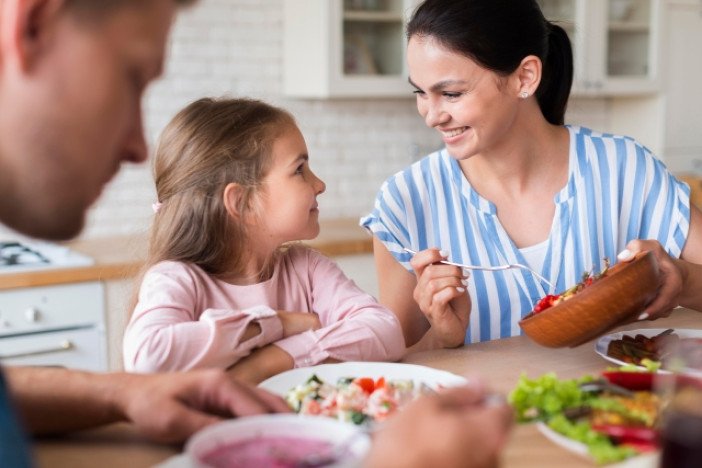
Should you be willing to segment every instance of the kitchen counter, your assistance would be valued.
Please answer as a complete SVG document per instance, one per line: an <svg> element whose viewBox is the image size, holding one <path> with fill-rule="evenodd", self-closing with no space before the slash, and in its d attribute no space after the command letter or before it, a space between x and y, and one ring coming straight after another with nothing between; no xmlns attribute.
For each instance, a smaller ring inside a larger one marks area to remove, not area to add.
<svg viewBox="0 0 702 468"><path fill-rule="evenodd" d="M0 290L24 287L30 287L100 280L120 280L131 277L137 274L146 255L147 245L147 236L139 235L73 241L63 244L71 249L89 256L95 259L95 264L87 266L49 269L37 271L10 273L0 276ZM358 224L358 218L339 218L320 221L320 235L315 239L304 243L330 256L372 253L372 238Z"/></svg>
<svg viewBox="0 0 702 468"><path fill-rule="evenodd" d="M403 361L449 371L463 376L482 375L494 390L507 395L513 388L522 372L533 378L548 372L555 372L561 378L574 378L603 371L611 364L595 353L593 340L575 348L552 349L540 346L523 336L474 344L455 349L436 350L408 355ZM152 466L180 453L181 447L151 443L141 437L127 424L119 423L96 430L86 431L62 438L40 438L35 440L35 452L39 467L61 468L66 467L76 468L99 466L134 468ZM502 467L592 467L594 464L567 451L547 439L532 424L515 426L503 454ZM637 322L618 329L623 330L642 328L687 328L702 329L702 313L682 309L674 312L672 316L655 321ZM657 467L655 458L635 466ZM187 463L172 466L188 467Z"/></svg>

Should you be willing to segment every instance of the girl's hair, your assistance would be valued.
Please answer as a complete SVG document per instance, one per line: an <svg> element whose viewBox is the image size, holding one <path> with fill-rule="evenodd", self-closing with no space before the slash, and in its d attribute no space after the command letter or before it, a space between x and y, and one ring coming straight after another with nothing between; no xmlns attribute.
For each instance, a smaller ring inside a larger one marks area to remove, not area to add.
<svg viewBox="0 0 702 468"><path fill-rule="evenodd" d="M252 199L269 168L273 143L284 132L295 126L294 118L287 111L256 100L244 99L220 99L204 98L194 102L178 113L163 131L152 163L157 195L160 205L152 226L146 268L161 261L170 260L195 264L211 275L238 274L251 235L246 228L247 224L232 219L223 204L223 192L228 183L237 183L241 188L237 210L242 216L252 213Z"/></svg>
<svg viewBox="0 0 702 468"><path fill-rule="evenodd" d="M570 41L564 29L546 20L535 0L425 0L415 11L407 27L407 38L418 36L431 37L450 50L468 57L484 67L502 76L508 75L515 71L525 56L534 55L540 58L543 64L542 80L535 94L544 117L552 124L562 125L573 78L573 56Z"/></svg>

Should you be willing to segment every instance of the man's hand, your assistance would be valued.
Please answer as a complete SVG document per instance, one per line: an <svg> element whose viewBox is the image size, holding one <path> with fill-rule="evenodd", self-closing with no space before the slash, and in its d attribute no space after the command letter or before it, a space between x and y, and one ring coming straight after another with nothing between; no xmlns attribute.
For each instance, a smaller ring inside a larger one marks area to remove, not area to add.
<svg viewBox="0 0 702 468"><path fill-rule="evenodd" d="M140 431L151 439L162 442L180 442L207 425L236 416L245 416L263 413L290 412L289 407L281 398L258 388L237 382L221 370L205 370L182 373L152 374L148 375L128 374L124 375L122 384L115 389L115 396L119 411L123 413L126 419L133 422Z"/></svg>
<svg viewBox="0 0 702 468"><path fill-rule="evenodd" d="M485 399L486 393L479 386L446 389L436 395L424 396L387 421L377 433L365 465L370 468L389 468L396 467L411 468L438 467L447 468L457 467L483 468L498 466L499 453L505 441L512 419L511 409L504 403L495 403Z"/></svg>

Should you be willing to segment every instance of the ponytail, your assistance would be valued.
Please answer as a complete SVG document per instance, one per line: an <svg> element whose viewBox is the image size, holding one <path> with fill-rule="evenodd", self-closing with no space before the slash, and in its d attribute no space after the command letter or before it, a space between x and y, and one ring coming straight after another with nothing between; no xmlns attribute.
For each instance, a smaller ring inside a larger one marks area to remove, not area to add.
<svg viewBox="0 0 702 468"><path fill-rule="evenodd" d="M542 79L539 87L536 92L536 97L543 115L549 123L556 125L563 125L567 104L573 82L573 56L570 41L564 29L557 25L549 22L548 41L548 50L543 65Z"/></svg>

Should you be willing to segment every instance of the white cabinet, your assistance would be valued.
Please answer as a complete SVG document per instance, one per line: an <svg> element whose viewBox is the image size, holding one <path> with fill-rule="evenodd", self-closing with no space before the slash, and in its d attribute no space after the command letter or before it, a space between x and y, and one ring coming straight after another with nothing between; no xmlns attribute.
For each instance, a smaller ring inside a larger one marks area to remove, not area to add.
<svg viewBox="0 0 702 468"><path fill-rule="evenodd" d="M617 96L653 93L660 89L659 62L663 8L660 0L538 0L546 17L563 27L568 34L573 45L575 74L572 95L581 96Z"/></svg>
<svg viewBox="0 0 702 468"><path fill-rule="evenodd" d="M417 0L285 0L284 5L283 91L286 96L305 98L364 97L388 97L401 96L410 97L412 90L407 81L405 54L406 44L404 26Z"/></svg>
<svg viewBox="0 0 702 468"><path fill-rule="evenodd" d="M21 288L0 291L0 360L1 364L60 366L95 371L107 371L104 314L104 292L102 283L97 281L86 282Z"/></svg>

